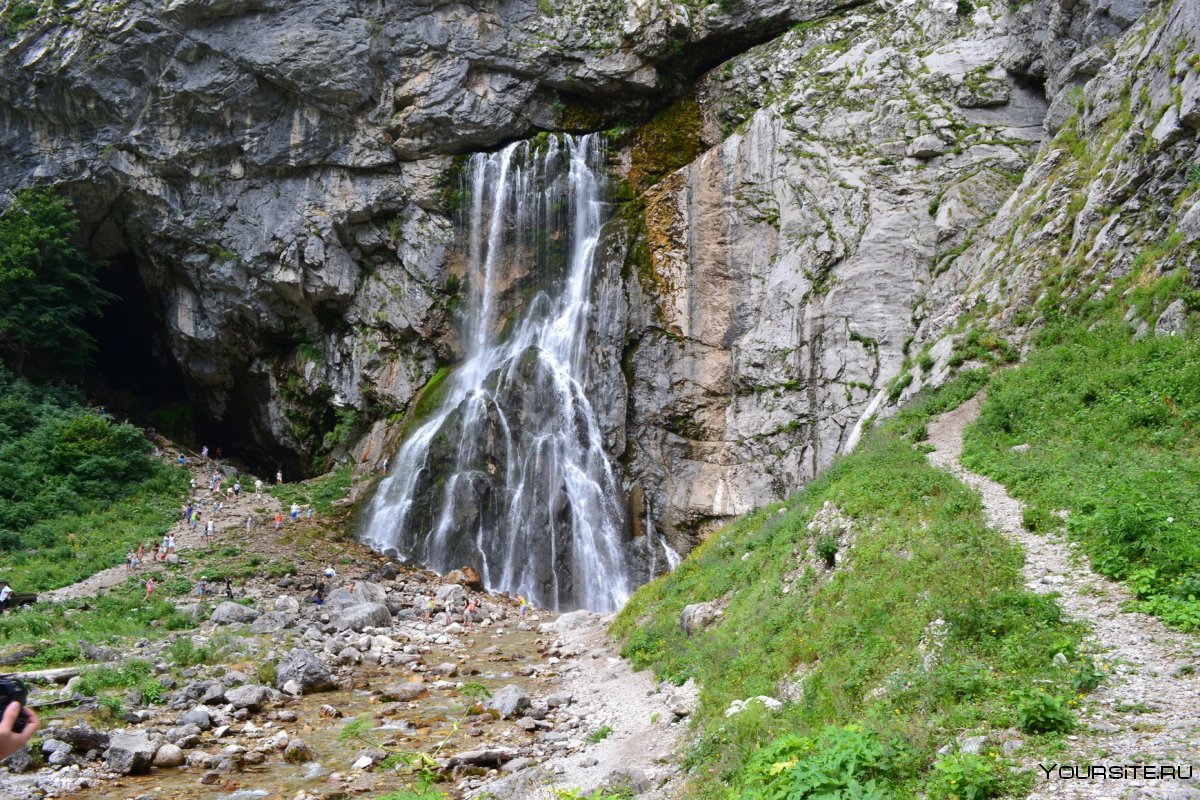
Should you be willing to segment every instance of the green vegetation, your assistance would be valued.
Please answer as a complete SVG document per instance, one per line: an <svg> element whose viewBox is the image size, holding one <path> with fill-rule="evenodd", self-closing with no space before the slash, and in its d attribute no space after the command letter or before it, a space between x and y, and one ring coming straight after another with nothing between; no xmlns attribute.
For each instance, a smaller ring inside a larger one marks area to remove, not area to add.
<svg viewBox="0 0 1200 800"><path fill-rule="evenodd" d="M18 374L52 375L57 378L80 371L88 363L95 347L94 339L82 328L87 319L97 316L114 296L98 287L99 265L91 261L69 241L79 223L64 199L48 190L29 189L18 192L8 210L0 218L0 356Z"/></svg>
<svg viewBox="0 0 1200 800"><path fill-rule="evenodd" d="M1026 693L1038 688L1067 710L1096 671L1077 651L1084 630L1064 619L1056 602L1023 589L1022 553L985 524L976 495L949 475L928 465L919 445L929 418L972 397L989 378L984 370L968 371L938 393L924 396L890 422L871 430L859 448L780 507L767 507L740 520L707 540L673 573L640 589L612 627L635 665L677 683L694 677L701 686L697 741L688 757L694 776L687 796L701 799L729 798L890 797L927 793L932 797L992 797L1020 791L1026 779L997 754L937 756L937 751L961 731L989 732L1017 725L1029 711ZM827 501L853 521L848 567L828 568L831 533L807 527ZM727 604L716 625L689 637L679 628L679 614L686 604L721 599ZM755 704L728 718L723 714L734 699L778 694L782 682L798 684L799 699L774 712ZM1026 743L1032 749L1051 747L1061 733L1035 733ZM1053 657L1061 651L1072 666L1056 667ZM973 787L969 794L952 791L964 779Z"/></svg>
<svg viewBox="0 0 1200 800"><path fill-rule="evenodd" d="M302 482L284 484L270 487L269 491L284 505L285 509L294 503L302 505L311 505L316 513L325 516L333 515L337 509L334 503L344 499L347 495L353 482L353 466L345 463L328 473Z"/></svg>
<svg viewBox="0 0 1200 800"><path fill-rule="evenodd" d="M32 386L0 366L0 551L5 557L5 575L19 590L42 591L66 585L123 561L128 548L160 538L175 520L178 499L187 488L184 471L163 465L150 458L151 446L139 430L86 408L78 395L66 390Z"/></svg>
<svg viewBox="0 0 1200 800"><path fill-rule="evenodd" d="M966 432L964 463L1001 481L1013 495L1029 503L1024 521L1037 531L1064 524L1054 511L1067 511L1066 531L1084 545L1095 570L1110 577L1129 581L1146 610L1185 630L1200 630L1200 518L1200 438L1200 343L1190 337L1146 337L1135 340L1125 324L1104 322L1091 330L1079 323L1050 325L1036 338L1036 347L1025 363L994 378L978 422Z"/></svg>
<svg viewBox="0 0 1200 800"><path fill-rule="evenodd" d="M144 591L139 580L133 579L97 597L52 604L37 604L21 611L0 616L0 642L7 646L37 645L36 654L24 661L23 665L30 668L47 667L83 660L80 646L81 642L103 645L113 644L129 638L141 638L190 628L196 623L193 618L180 613L169 599L162 597L149 602L143 602ZM50 645L42 644L46 640L52 641Z"/></svg>

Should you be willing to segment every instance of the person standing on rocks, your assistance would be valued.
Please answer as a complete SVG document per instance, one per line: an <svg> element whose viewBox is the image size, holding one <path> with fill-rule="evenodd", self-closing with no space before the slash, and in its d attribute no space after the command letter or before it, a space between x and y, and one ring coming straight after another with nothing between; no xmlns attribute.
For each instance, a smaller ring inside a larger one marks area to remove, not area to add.
<svg viewBox="0 0 1200 800"><path fill-rule="evenodd" d="M433 592L431 591L426 594L424 601L424 621L427 623L431 621L432 613L435 607L435 598Z"/></svg>
<svg viewBox="0 0 1200 800"><path fill-rule="evenodd" d="M151 600L155 590L156 585L153 577L151 577L146 580L144 602L147 602Z"/></svg>
<svg viewBox="0 0 1200 800"><path fill-rule="evenodd" d="M215 535L215 521L210 518L206 524L204 536L210 538Z"/></svg>
<svg viewBox="0 0 1200 800"><path fill-rule="evenodd" d="M255 479L255 487L256 499L261 499L263 486L263 481L260 479Z"/></svg>
<svg viewBox="0 0 1200 800"><path fill-rule="evenodd" d="M246 532L250 532L254 526L254 518L252 515L248 515L244 523Z"/></svg>
<svg viewBox="0 0 1200 800"><path fill-rule="evenodd" d="M205 444L201 449L201 458L207 461L209 453L209 448Z"/></svg>
<svg viewBox="0 0 1200 800"><path fill-rule="evenodd" d="M226 577L224 582L225 594L228 600L233 600L234 598L232 583L230 578Z"/></svg>
<svg viewBox="0 0 1200 800"><path fill-rule="evenodd" d="M242 489L241 485L240 480L235 480L233 487L233 492L235 496L240 496L241 491Z"/></svg>
<svg viewBox="0 0 1200 800"><path fill-rule="evenodd" d="M0 613L4 613L10 605L13 592L8 582L9 581L0 581Z"/></svg>
<svg viewBox="0 0 1200 800"><path fill-rule="evenodd" d="M298 521L301 511L299 504L293 503L290 508L290 515L293 522Z"/></svg>
<svg viewBox="0 0 1200 800"><path fill-rule="evenodd" d="M283 475L281 467L276 473L276 484L278 485L283 483Z"/></svg>
<svg viewBox="0 0 1200 800"><path fill-rule="evenodd" d="M191 517L190 524L192 530L195 530L200 520L201 516L199 509L194 509Z"/></svg>
<svg viewBox="0 0 1200 800"><path fill-rule="evenodd" d="M281 529L283 522L283 517L282 512L277 512L274 519L275 526L275 530L278 531Z"/></svg>

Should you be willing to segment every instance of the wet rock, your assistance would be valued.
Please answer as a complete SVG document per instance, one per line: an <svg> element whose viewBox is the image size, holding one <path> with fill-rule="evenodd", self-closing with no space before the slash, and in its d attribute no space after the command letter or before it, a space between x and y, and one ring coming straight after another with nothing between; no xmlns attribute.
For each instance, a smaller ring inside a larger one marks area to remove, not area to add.
<svg viewBox="0 0 1200 800"><path fill-rule="evenodd" d="M295 648L277 665L275 686L291 694L305 694L333 689L335 685L328 668L316 655L307 650ZM294 684L289 691L288 683Z"/></svg>
<svg viewBox="0 0 1200 800"><path fill-rule="evenodd" d="M257 609L227 601L221 603L215 608L210 616L210 620L216 624L223 625L241 623L250 623L257 619L262 614Z"/></svg>
<svg viewBox="0 0 1200 800"><path fill-rule="evenodd" d="M284 760L290 763L306 763L314 760L314 754L311 748L300 739L291 739L285 749L283 755Z"/></svg>
<svg viewBox="0 0 1200 800"><path fill-rule="evenodd" d="M123 775L145 774L150 771L156 749L145 733L121 733L112 736L106 756L105 756L109 769Z"/></svg>
<svg viewBox="0 0 1200 800"><path fill-rule="evenodd" d="M422 683L401 683L389 685L383 689L380 696L383 701L388 702L410 702L426 694L428 690Z"/></svg>
<svg viewBox="0 0 1200 800"><path fill-rule="evenodd" d="M391 613L385 605L377 603L359 603L343 609L331 615L331 621L337 631L350 630L361 632L367 627L384 628L391 624Z"/></svg>
<svg viewBox="0 0 1200 800"><path fill-rule="evenodd" d="M497 747L467 751L453 756L449 760L447 766L451 767L468 765L495 768L517 757L518 753L515 749Z"/></svg>
<svg viewBox="0 0 1200 800"><path fill-rule="evenodd" d="M456 664L448 662L444 662L429 669L429 674L438 677L452 678L458 676L458 668Z"/></svg>
<svg viewBox="0 0 1200 800"><path fill-rule="evenodd" d="M172 768L182 766L185 760L184 752L181 748L173 744L163 744L157 751L154 756L152 764L156 767L165 768Z"/></svg>
<svg viewBox="0 0 1200 800"><path fill-rule="evenodd" d="M319 714L322 718L333 719L341 718L344 716L343 712L334 706L329 704L325 704L319 707Z"/></svg>
<svg viewBox="0 0 1200 800"><path fill-rule="evenodd" d="M530 706L530 700L526 692L516 685L508 685L493 693L491 697L484 702L484 707L497 711L504 719L512 719Z"/></svg>
<svg viewBox="0 0 1200 800"><path fill-rule="evenodd" d="M208 771L198 781L203 785L213 785L218 784L221 780L221 774L216 771Z"/></svg>
<svg viewBox="0 0 1200 800"><path fill-rule="evenodd" d="M271 689L265 686L257 685L248 685L226 691L226 700L237 709L247 709L251 711L256 711L262 708L270 702L273 694Z"/></svg>

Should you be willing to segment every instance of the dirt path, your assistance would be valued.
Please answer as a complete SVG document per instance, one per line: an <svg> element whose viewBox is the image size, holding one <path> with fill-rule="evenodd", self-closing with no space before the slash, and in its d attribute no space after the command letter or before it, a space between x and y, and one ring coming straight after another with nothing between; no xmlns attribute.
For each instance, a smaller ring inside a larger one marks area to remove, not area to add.
<svg viewBox="0 0 1200 800"><path fill-rule="evenodd" d="M182 553L209 543L204 534L204 523L211 516L215 519L217 530L212 541L238 540L245 534L244 524L247 516L255 517L256 532L261 533L270 529L275 514L281 507L278 500L264 489L260 497L255 495L253 481L243 485L241 494L232 500L226 499L225 488L232 486L233 478L225 478L220 498L209 490L209 478L214 468L213 461L197 462L188 465L197 487L191 494L192 502L201 504L202 519L195 529L181 519L170 529L176 538L177 552ZM40 599L57 602L80 597L95 596L99 591L119 585L130 578L146 572L145 567L135 571L123 563L98 572L79 582L41 594ZM177 453L168 452L163 455L173 463ZM219 499L224 505L220 511L211 510Z"/></svg>
<svg viewBox="0 0 1200 800"><path fill-rule="evenodd" d="M1068 751L1057 758L1058 764L1087 771L1088 766L1171 765L1196 774L1191 782L1167 778L1071 779L1054 770L1049 778L1035 766L1039 779L1030 800L1089 798L1188 800L1200 799L1200 640L1168 629L1157 618L1121 610L1132 597L1125 587L1090 572L1074 546L1059 534L1036 535L1021 526L1023 503L1009 496L1003 485L965 469L960 463L963 429L979 415L979 397L929 423L929 442L937 449L928 455L931 463L947 470L980 493L989 523L1026 550L1025 585L1039 593L1060 592L1060 603L1071 617L1086 621L1093 627L1092 642L1110 678L1090 696L1076 735L1068 736Z"/></svg>

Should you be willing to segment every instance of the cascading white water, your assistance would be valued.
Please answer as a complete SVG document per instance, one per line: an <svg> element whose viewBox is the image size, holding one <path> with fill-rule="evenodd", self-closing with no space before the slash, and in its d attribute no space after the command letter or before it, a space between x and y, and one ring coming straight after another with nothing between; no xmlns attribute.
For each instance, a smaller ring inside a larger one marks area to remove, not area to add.
<svg viewBox="0 0 1200 800"><path fill-rule="evenodd" d="M662 544L652 535L632 544L622 492L606 455L600 425L584 391L593 260L605 214L601 171L604 155L599 136L564 136L512 144L495 154L476 154L469 163L468 295L464 323L465 360L449 378L445 398L436 412L408 436L365 513L360 536L373 547L442 572L466 565L477 566L488 589L523 594L536 604L556 609L582 607L605 612L621 607L637 581L652 574ZM501 310L515 262L532 268L522 291L529 297L499 331Z"/></svg>

